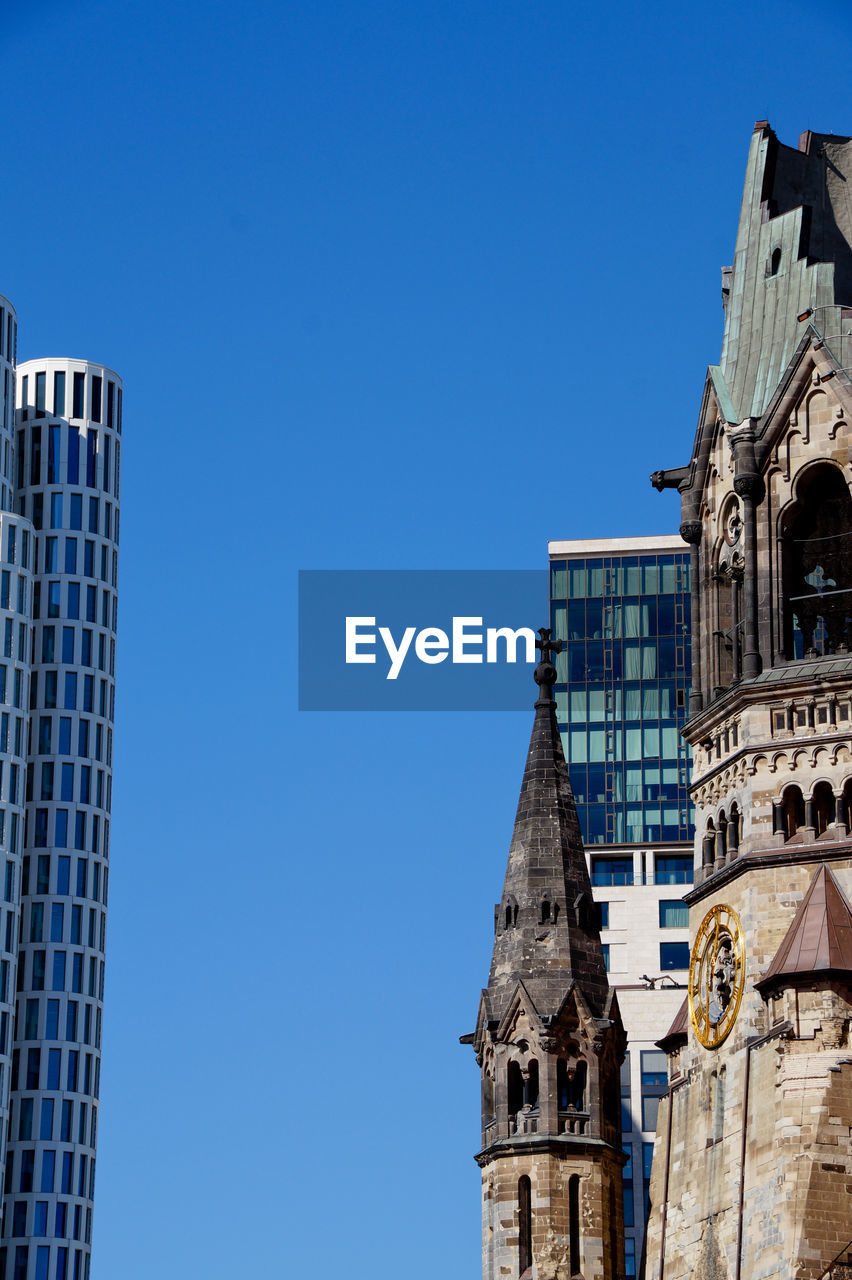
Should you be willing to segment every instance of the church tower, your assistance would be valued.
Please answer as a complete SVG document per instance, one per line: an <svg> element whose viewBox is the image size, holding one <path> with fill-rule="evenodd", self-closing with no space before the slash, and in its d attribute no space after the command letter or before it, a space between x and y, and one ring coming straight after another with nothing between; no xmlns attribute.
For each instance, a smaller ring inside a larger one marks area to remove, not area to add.
<svg viewBox="0 0 852 1280"><path fill-rule="evenodd" d="M753 131L733 267L721 272L725 323L721 360L708 371L690 463L651 477L658 488L677 487L682 503L681 535L691 548L693 664L691 705L684 735L693 748L692 797L696 812L695 887L688 893L691 951L688 998L661 1046L669 1053L669 1095L660 1108L654 1156L645 1274L648 1280L760 1280L767 1276L817 1280L852 1262L852 908L852 368L852 139L806 132L795 149L782 145L764 120Z"/></svg>
<svg viewBox="0 0 852 1280"><path fill-rule="evenodd" d="M624 1272L622 1215L619 1069L626 1047L615 993L609 989L600 939L598 909L593 901L582 841L555 714L553 653L562 647L541 631L541 660L534 673L539 693L501 899L495 909L495 936L489 982L481 997L475 1033L462 1039L474 1046L482 1076L482 1147L476 1158L482 1170L483 1280L615 1280Z"/></svg>

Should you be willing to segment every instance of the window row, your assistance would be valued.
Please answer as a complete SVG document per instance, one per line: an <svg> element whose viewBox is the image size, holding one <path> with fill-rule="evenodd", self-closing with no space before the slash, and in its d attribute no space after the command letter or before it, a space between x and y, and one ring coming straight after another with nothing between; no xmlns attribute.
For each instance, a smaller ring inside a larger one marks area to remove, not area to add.
<svg viewBox="0 0 852 1280"><path fill-rule="evenodd" d="M658 902L659 914L659 927L664 928L688 928L688 907L681 899L663 899ZM598 903L601 921L601 930L607 930L611 928L611 909L612 903L607 901ZM627 912L625 912L625 919L621 927L627 927Z"/></svg>
<svg viewBox="0 0 852 1280"><path fill-rule="evenodd" d="M794 733L800 729L833 729L839 724L848 724L850 717L850 703L833 698L821 703L811 701L801 704L791 703L785 707L773 709L771 718L773 736L786 736Z"/></svg>
<svg viewBox="0 0 852 1280"><path fill-rule="evenodd" d="M37 750L38 755L75 755L103 761L110 767L112 760L112 729L97 720L91 721L84 717L79 717L76 736L73 732L73 717L42 715L38 717ZM29 741L29 754L33 754L33 742ZM77 748L72 752L72 743Z"/></svg>
<svg viewBox="0 0 852 1280"><path fill-rule="evenodd" d="M564 649L554 657L558 683L575 687L580 684L667 679L678 674L686 676L691 662L690 639L686 636L678 638L664 638L645 642L590 640L569 641Z"/></svg>
<svg viewBox="0 0 852 1280"><path fill-rule="evenodd" d="M18 622L17 633L17 653L14 647L15 630L14 625L15 620L11 617L6 617L3 621L3 657L8 658L17 658L20 662L29 664L34 650L30 637L34 634L34 628L29 627L25 622Z"/></svg>
<svg viewBox="0 0 852 1280"><path fill-rule="evenodd" d="M85 1003L80 1017L80 1002L67 998L63 1014L63 1001L56 999L27 998L21 1015L22 1002L19 997L16 1008L14 1036L16 1045L28 1040L61 1040L90 1045L100 1048L101 1014L97 1006ZM47 1071L47 1082L43 1087L49 1089L62 1087L49 1081L61 1079L61 1057L50 1057L61 1051L51 1049L48 1054ZM39 1060L34 1058L34 1064L28 1063L28 1078L38 1078ZM34 1073L29 1074L29 1068L32 1064ZM41 1021L42 1008L44 1012L43 1025ZM39 1088L36 1084L26 1088Z"/></svg>
<svg viewBox="0 0 852 1280"><path fill-rule="evenodd" d="M16 666L10 669L4 664L0 664L0 701L16 708L23 709L26 704L26 693L28 678L28 674L23 668Z"/></svg>
<svg viewBox="0 0 852 1280"><path fill-rule="evenodd" d="M74 581L62 582L54 580L43 583L37 580L33 586L33 604L32 617L37 620L42 616L42 595L46 596L46 618L66 618L98 623L106 629L117 630L117 597L104 588L100 592L100 609L98 609L98 587L93 585L84 585L85 594L81 594L81 583ZM63 587L66 601L64 614L62 610ZM81 614L81 600L85 611Z"/></svg>
<svg viewBox="0 0 852 1280"><path fill-rule="evenodd" d="M25 912L28 916L28 930L22 924L22 933L27 932L29 942L49 941L58 943L69 942L73 945L85 945L93 949L105 950L106 913L93 907L86 908L88 913L86 926L84 930L84 907L79 904L67 905L61 901L45 901L31 900L22 907L22 919ZM85 863L85 859L79 859L79 863ZM64 984L55 989L64 989Z"/></svg>
<svg viewBox="0 0 852 1280"><path fill-rule="evenodd" d="M52 856L48 854L40 854L35 857L27 856L23 858L21 893L23 899L31 895L72 896L73 883L73 896L107 904L109 867L95 859L81 858L73 859L66 855ZM72 879L72 861L74 865Z"/></svg>
<svg viewBox="0 0 852 1280"><path fill-rule="evenodd" d="M86 956L84 952L68 952L58 949L49 952L44 948L25 948L19 954L17 973L17 991L69 991L74 994L85 994L94 999L103 999L104 962L93 955Z"/></svg>
<svg viewBox="0 0 852 1280"><path fill-rule="evenodd" d="M62 763L57 767L53 761L42 761L40 768L40 783L37 796L43 801L59 800L89 805L110 811L111 795L111 776L101 769L94 769L89 765L76 765L72 763ZM26 800L31 803L34 798L34 778L36 766L32 762L27 766L26 781ZM2 761L0 761L0 783L2 780Z"/></svg>
<svg viewBox="0 0 852 1280"><path fill-rule="evenodd" d="M77 673L46 670L33 672L30 684L30 710L55 710L62 706L67 709L93 713L112 720L114 701L114 687L109 680L85 673L78 680ZM61 686L62 701L60 704L60 675L64 676ZM39 701L39 687L43 696Z"/></svg>
<svg viewBox="0 0 852 1280"><path fill-rule="evenodd" d="M693 858L691 854L654 854L654 872L635 870L633 856L591 855L591 883L595 886L628 886L646 884L684 884L693 882Z"/></svg>
<svg viewBox="0 0 852 1280"><path fill-rule="evenodd" d="M90 1255L82 1249L60 1246L54 1250L55 1270L50 1271L51 1247L38 1245L33 1249L36 1257L34 1280L90 1280ZM0 1246L0 1276L5 1280L27 1280L29 1264L30 1246L26 1245Z"/></svg>
<svg viewBox="0 0 852 1280"><path fill-rule="evenodd" d="M72 625L59 628L42 623L41 630L40 663L60 663L94 668L114 676L115 664L115 640L104 632L97 632L85 627L80 629ZM78 630L80 634L79 655L77 643Z"/></svg>
<svg viewBox="0 0 852 1280"><path fill-rule="evenodd" d="M61 530L65 528L82 533L84 527L84 496L80 493L64 494L60 492L53 492L48 495L48 529ZM86 531L119 542L119 510L109 502L90 496L86 503L87 512ZM29 514L35 529L41 531L45 526L45 495L39 491L30 495L28 512L26 495L20 494L17 500L17 514L24 517ZM103 528L101 531L101 512L103 512ZM67 525L64 520L66 510L68 517Z"/></svg>
<svg viewBox="0 0 852 1280"><path fill-rule="evenodd" d="M809 796L803 796L802 789L796 785L787 786L779 799L773 800L773 834L781 836L786 841L796 839L801 842L808 838L817 839L829 835L831 827L848 832L852 823L852 778L844 782L841 790L836 792L828 781L820 781L814 786Z"/></svg>
<svg viewBox="0 0 852 1280"><path fill-rule="evenodd" d="M684 683L680 686L672 679L654 680L586 688L573 688L561 694L557 692L557 717L566 720L572 727L585 722L595 723L629 721L667 721L681 723L686 715L688 692ZM558 714L564 706L564 715Z"/></svg>
<svg viewBox="0 0 852 1280"><path fill-rule="evenodd" d="M667 595L689 593L690 552L679 553L609 557L596 557L566 561L551 561L551 599L572 599L608 596Z"/></svg>
<svg viewBox="0 0 852 1280"><path fill-rule="evenodd" d="M86 1244L91 1242L91 1209L79 1204L74 1204L61 1200L56 1202L53 1214L49 1214L48 1201L15 1201L13 1205L11 1238L22 1237L44 1238L49 1237L79 1241L85 1238ZM32 1202L32 1217L28 1214ZM38 1246L48 1252L48 1247Z"/></svg>
<svg viewBox="0 0 852 1280"><path fill-rule="evenodd" d="M118 497L120 458L120 442L108 432L99 432L91 427L82 432L75 426L51 425L42 429L41 425L18 431L16 440L17 490L53 484L84 485L91 489L101 489Z"/></svg>
<svg viewBox="0 0 852 1280"><path fill-rule="evenodd" d="M23 1051L16 1048L12 1055L11 1092L16 1093L20 1089L39 1091L43 1070L46 1079L59 1079L60 1084L43 1086L98 1097L99 1091L100 1058L94 1053L82 1053L76 1049L49 1049L44 1053L41 1048L34 1047ZM61 1069L63 1053L65 1058L65 1070Z"/></svg>
<svg viewBox="0 0 852 1280"><path fill-rule="evenodd" d="M58 417L87 418L94 422L105 423L111 429L121 432L122 402L122 388L112 379L107 377L105 392L103 375L72 370L70 380L63 369L53 372L52 385L52 415ZM47 371L38 371L31 375L23 375L21 379L21 405L22 417L44 417L47 412L48 376ZM71 395L70 406L68 402L68 391Z"/></svg>
<svg viewBox="0 0 852 1280"><path fill-rule="evenodd" d="M7 1152L5 1176L5 1195L12 1194L15 1189L24 1194L31 1193L37 1190L47 1194L75 1195L90 1200L94 1198L94 1179L95 1157L70 1151L59 1151L49 1148L40 1149L41 1158L38 1176L38 1187L36 1187L36 1151L32 1148L15 1148L10 1146ZM15 1172L16 1163L18 1176L16 1183Z"/></svg>
<svg viewBox="0 0 852 1280"><path fill-rule="evenodd" d="M684 636L689 620L689 597L685 595L661 595L657 596L614 599L582 599L554 602L553 617L554 633L557 639L566 640L617 638L635 638L663 636Z"/></svg>
<svg viewBox="0 0 852 1280"><path fill-rule="evenodd" d="M37 547L41 544L43 551L41 567L39 564L39 554L35 558L34 572L51 573L80 574L84 577L97 579L117 587L117 551L105 542L96 543L93 539L79 539L75 537L66 537L61 540L55 535L46 535L36 543Z"/></svg>
<svg viewBox="0 0 852 1280"><path fill-rule="evenodd" d="M108 856L109 834L109 818L103 819L103 849L101 849L101 819L99 814L91 814L79 809L70 813L68 809L56 808L52 814L45 808L36 808L31 841L30 836L30 810L26 810L24 826L24 841L27 848L31 844L36 848L52 847L61 849L70 848Z"/></svg>
<svg viewBox="0 0 852 1280"><path fill-rule="evenodd" d="M19 1141L75 1142L94 1149L96 1145L97 1110L94 1104L82 1102L76 1104L72 1099L36 1098L19 1097L11 1099L9 1133ZM61 1050L50 1050L59 1055ZM16 1235L25 1233L12 1232Z"/></svg>
<svg viewBox="0 0 852 1280"><path fill-rule="evenodd" d="M11 521L6 524L6 531L5 560L10 564L16 564L25 569L30 569L30 531L26 528L18 528L16 521Z"/></svg>
<svg viewBox="0 0 852 1280"><path fill-rule="evenodd" d="M659 967L663 975L676 970L688 970L690 954L688 942L660 942L659 947ZM626 947L624 943L602 943L605 968L609 972L624 972L626 963ZM668 985L673 986L681 985L671 980Z"/></svg>

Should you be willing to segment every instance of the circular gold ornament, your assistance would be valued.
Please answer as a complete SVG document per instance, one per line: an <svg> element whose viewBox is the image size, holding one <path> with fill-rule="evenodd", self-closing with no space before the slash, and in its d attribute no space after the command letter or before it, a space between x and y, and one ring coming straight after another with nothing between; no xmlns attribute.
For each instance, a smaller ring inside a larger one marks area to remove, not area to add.
<svg viewBox="0 0 852 1280"><path fill-rule="evenodd" d="M689 1014L694 1031L701 1044L708 1048L715 1048L723 1042L731 1030L741 1004L745 975L745 949L741 923L735 911L729 906L720 904L712 908L704 918L697 933L691 953L688 992Z"/></svg>

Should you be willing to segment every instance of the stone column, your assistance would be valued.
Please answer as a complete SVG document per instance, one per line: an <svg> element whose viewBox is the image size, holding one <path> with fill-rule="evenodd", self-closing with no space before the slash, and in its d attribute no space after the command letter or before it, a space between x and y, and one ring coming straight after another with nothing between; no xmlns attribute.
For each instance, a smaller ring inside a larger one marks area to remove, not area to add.
<svg viewBox="0 0 852 1280"><path fill-rule="evenodd" d="M726 817L723 813L719 818L719 822L716 834L716 842L714 870L718 870L725 865L727 849L727 821Z"/></svg>
<svg viewBox="0 0 852 1280"><path fill-rule="evenodd" d="M780 798L772 800L773 831L773 835L785 835L786 833L784 818L783 802Z"/></svg>
<svg viewBox="0 0 852 1280"><path fill-rule="evenodd" d="M703 639L701 628L703 597L703 585L700 572L700 544L702 532L702 523L698 520L684 521L680 527L680 535L690 546L690 563L691 655L692 662L690 702L689 711L690 717L703 709L702 667L702 647Z"/></svg>
<svg viewBox="0 0 852 1280"><path fill-rule="evenodd" d="M757 676L763 668L759 648L757 578L758 572L756 507L763 496L762 478L756 473L737 475L733 485L743 504L744 548L744 641L742 665L743 676L747 679Z"/></svg>
<svg viewBox="0 0 852 1280"><path fill-rule="evenodd" d="M732 620L732 684L739 683L741 676L740 645L740 582L742 578L742 571L732 567L730 576L731 590Z"/></svg>

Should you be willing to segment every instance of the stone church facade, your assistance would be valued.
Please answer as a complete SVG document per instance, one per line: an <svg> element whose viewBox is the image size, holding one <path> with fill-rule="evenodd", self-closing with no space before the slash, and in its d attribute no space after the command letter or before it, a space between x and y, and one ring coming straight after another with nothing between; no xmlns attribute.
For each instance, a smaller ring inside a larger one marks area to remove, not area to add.
<svg viewBox="0 0 852 1280"><path fill-rule="evenodd" d="M692 949L688 998L662 1044L669 1056L669 1089L658 1116L645 1263L647 1280L751 1280L847 1276L852 1258L852 535L852 198L852 139L807 132L795 149L781 144L765 121L752 134L734 264L722 272L725 326L721 361L709 368L691 458L686 466L656 473L654 484L681 492L683 537L690 547L692 568L693 690L685 736L694 750L691 793L696 809L695 888L687 895Z"/></svg>

